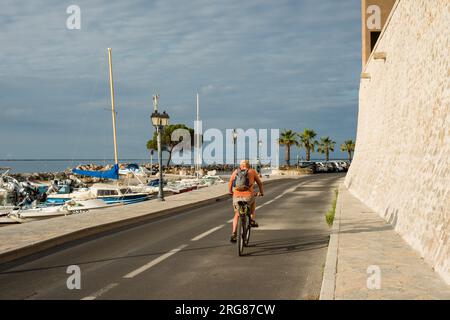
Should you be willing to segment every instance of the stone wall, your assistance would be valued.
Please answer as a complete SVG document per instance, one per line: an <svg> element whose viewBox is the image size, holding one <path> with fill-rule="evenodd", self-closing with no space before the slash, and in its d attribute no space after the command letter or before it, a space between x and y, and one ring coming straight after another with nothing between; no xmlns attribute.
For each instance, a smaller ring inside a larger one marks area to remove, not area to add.
<svg viewBox="0 0 450 320"><path fill-rule="evenodd" d="M395 226L396 231L450 284L450 86L449 82L450 72L449 58L450 2L446 0L399 0L394 8L375 49L363 71L371 79L361 79L359 105L358 126L355 156L345 182L350 192ZM382 52L386 53L386 59L374 59Z"/></svg>

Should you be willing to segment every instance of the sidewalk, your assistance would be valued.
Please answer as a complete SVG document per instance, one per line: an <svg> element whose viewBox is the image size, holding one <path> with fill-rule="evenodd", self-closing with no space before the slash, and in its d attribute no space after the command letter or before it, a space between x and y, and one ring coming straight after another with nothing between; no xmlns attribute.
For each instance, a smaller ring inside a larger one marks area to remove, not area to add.
<svg viewBox="0 0 450 320"><path fill-rule="evenodd" d="M345 187L341 185L336 210L336 214L327 257L321 295L321 300L334 299L338 300L347 299L409 299L450 299L450 288L430 266L424 262L417 252L412 249L378 214L373 212L350 193Z"/></svg>
<svg viewBox="0 0 450 320"><path fill-rule="evenodd" d="M162 202L156 199L134 204L94 210L81 214L75 214L44 220L30 222L22 224L0 227L0 263L3 263L75 240L88 236L144 221L159 214L165 214L193 208L224 199L228 199L228 183L223 183L198 190L168 197ZM266 183L285 178L278 176L262 179Z"/></svg>

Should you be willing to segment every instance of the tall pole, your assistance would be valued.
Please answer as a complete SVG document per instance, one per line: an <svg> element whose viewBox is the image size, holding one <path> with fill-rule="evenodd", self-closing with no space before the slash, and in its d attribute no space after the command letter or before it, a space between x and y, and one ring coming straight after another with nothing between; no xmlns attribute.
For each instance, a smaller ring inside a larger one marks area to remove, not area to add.
<svg viewBox="0 0 450 320"><path fill-rule="evenodd" d="M116 128L116 115L115 110L114 89L113 77L112 64L112 49L108 47L109 68L110 91L111 94L112 118L113 133L114 149L114 156L115 164L118 164L118 153L117 149Z"/></svg>
<svg viewBox="0 0 450 320"><path fill-rule="evenodd" d="M157 133L157 140L158 156L159 186L158 197L160 201L166 201L164 200L163 187L163 178L162 157L162 142L161 144L162 138L162 126L160 122L156 127ZM159 95L157 94L153 96L154 108L154 112L157 113L158 111L158 103Z"/></svg>
<svg viewBox="0 0 450 320"><path fill-rule="evenodd" d="M196 99L197 97L197 102L196 107L197 105L196 112L196 120L198 121L200 120L199 115L199 95L197 92Z"/></svg>
<svg viewBox="0 0 450 320"><path fill-rule="evenodd" d="M162 126L158 125L157 128L157 140L158 152L159 172L159 191L158 196L159 200L164 201L163 188L163 177L162 158L162 151L161 138L161 134Z"/></svg>
<svg viewBox="0 0 450 320"><path fill-rule="evenodd" d="M262 142L263 144L262 140L259 140L258 143L258 149L257 166L258 172L260 177L262 177L262 167L261 158L261 154Z"/></svg>
<svg viewBox="0 0 450 320"><path fill-rule="evenodd" d="M196 153L196 160L195 167L196 175L199 179L200 173L200 166L201 168L200 159L200 135L199 131L200 129L199 118L200 120L199 113L199 95L197 92L196 99L196 128L196 147L195 145Z"/></svg>
<svg viewBox="0 0 450 320"><path fill-rule="evenodd" d="M236 135L236 131L237 130L233 129L233 136L234 152L234 169L236 168L237 164L237 150L236 141L237 143Z"/></svg>
<svg viewBox="0 0 450 320"><path fill-rule="evenodd" d="M150 155L150 160L151 168L151 172L153 169L153 150L151 150Z"/></svg>

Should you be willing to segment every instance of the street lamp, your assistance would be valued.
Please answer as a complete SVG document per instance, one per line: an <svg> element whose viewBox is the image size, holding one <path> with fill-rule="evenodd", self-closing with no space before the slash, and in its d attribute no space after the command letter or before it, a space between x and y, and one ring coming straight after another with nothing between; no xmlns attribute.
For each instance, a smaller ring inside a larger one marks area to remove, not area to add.
<svg viewBox="0 0 450 320"><path fill-rule="evenodd" d="M232 134L233 141L234 147L234 168L236 168L237 164L237 147L236 142L238 135L236 129L233 129Z"/></svg>
<svg viewBox="0 0 450 320"><path fill-rule="evenodd" d="M160 201L164 201L163 188L163 179L162 156L162 146L161 141L162 137L162 132L169 123L169 115L165 111L161 114L155 109L151 116L151 120L153 125L157 131L157 145L158 151L159 173L159 188L158 197Z"/></svg>

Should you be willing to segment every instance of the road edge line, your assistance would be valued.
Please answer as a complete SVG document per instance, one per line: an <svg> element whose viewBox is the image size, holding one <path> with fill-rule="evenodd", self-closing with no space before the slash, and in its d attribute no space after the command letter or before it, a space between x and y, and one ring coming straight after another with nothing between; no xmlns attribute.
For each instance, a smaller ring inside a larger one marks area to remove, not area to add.
<svg viewBox="0 0 450 320"><path fill-rule="evenodd" d="M338 254L339 244L339 238L340 224L342 209L342 194L345 187L343 183L340 183L338 190L339 190L336 207L336 213L331 232L330 237L326 259L323 275L322 283L319 300L334 300L335 298L336 277L337 271Z"/></svg>

